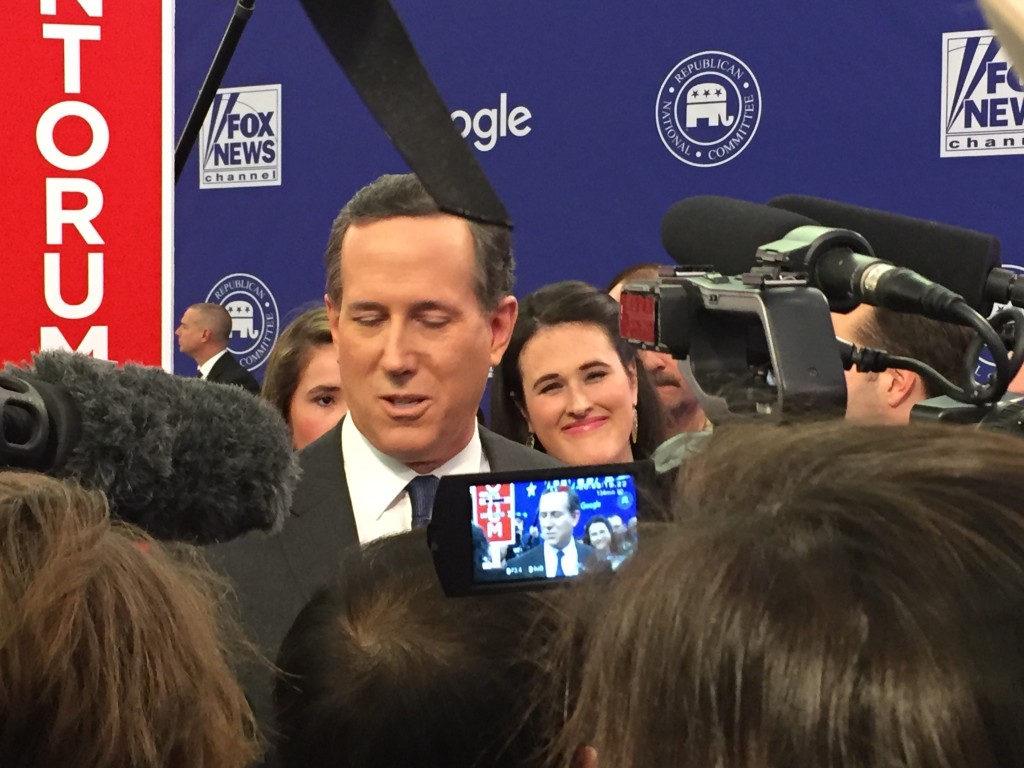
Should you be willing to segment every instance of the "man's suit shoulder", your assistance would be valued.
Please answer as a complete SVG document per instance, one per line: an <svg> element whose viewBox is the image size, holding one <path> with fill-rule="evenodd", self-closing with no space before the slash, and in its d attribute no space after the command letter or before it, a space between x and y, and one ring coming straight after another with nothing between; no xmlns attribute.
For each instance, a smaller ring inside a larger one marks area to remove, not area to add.
<svg viewBox="0 0 1024 768"><path fill-rule="evenodd" d="M534 469L551 468L563 466L561 462L546 454L505 438L481 426L479 430L483 450L492 471L503 471L523 469Z"/></svg>
<svg viewBox="0 0 1024 768"><path fill-rule="evenodd" d="M238 385L255 394L259 392L260 388L259 382L254 378L250 372L240 365L230 352L227 352L216 362L208 378L215 383L233 384Z"/></svg>
<svg viewBox="0 0 1024 768"><path fill-rule="evenodd" d="M325 501L325 497L332 497L330 502L347 510L351 510L341 446L341 421L325 434L302 449L298 455L302 476L294 494L292 509L293 513L300 516Z"/></svg>
<svg viewBox="0 0 1024 768"><path fill-rule="evenodd" d="M514 567L516 566L523 567L544 565L543 543L535 546L508 561L505 565Z"/></svg>

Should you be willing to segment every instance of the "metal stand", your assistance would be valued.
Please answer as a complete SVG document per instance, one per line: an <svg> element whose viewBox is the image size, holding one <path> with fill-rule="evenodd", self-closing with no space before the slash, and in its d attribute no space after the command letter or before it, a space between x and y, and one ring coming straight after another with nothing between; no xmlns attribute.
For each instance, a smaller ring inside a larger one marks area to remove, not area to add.
<svg viewBox="0 0 1024 768"><path fill-rule="evenodd" d="M202 125L236 48L246 24L253 12L255 0L237 0L233 13L217 51L175 149L175 184L179 179L201 129Z"/></svg>

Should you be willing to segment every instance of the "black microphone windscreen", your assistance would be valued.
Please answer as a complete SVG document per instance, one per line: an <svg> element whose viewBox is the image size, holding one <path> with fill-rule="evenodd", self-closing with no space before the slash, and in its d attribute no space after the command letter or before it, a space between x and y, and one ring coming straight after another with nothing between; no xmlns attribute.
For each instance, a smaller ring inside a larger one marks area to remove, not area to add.
<svg viewBox="0 0 1024 768"><path fill-rule="evenodd" d="M995 236L963 228L815 197L800 195L784 195L770 200L770 206L812 218L824 226L853 230L863 236L871 245L877 257L907 268L961 295L975 309L984 315L991 313L992 301L985 294L986 280L991 270L1000 266L1000 240Z"/></svg>
<svg viewBox="0 0 1024 768"><path fill-rule="evenodd" d="M158 368L128 364L123 367L67 351L37 353L31 368L5 367L4 372L30 382L41 381L63 391L80 418L79 436L63 463L50 473L76 480L107 495L114 516L141 527L156 538L201 544L228 540L255 529L276 531L283 525L300 472L286 424L270 405L237 387L174 376Z"/></svg>
<svg viewBox="0 0 1024 768"><path fill-rule="evenodd" d="M667 253L680 265L708 265L724 275L740 274L753 268L758 247L778 239L799 227L818 223L803 216L763 205L719 196L694 196L675 203L664 216L661 231L663 245Z"/></svg>

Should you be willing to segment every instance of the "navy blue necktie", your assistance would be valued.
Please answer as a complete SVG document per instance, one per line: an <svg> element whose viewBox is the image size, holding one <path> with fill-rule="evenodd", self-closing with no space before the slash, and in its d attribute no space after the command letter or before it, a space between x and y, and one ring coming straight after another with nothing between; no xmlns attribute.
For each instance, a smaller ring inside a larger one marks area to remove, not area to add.
<svg viewBox="0 0 1024 768"><path fill-rule="evenodd" d="M563 557L565 553L563 549L556 549L557 557L557 565L555 573L555 577L563 577L566 575L563 569Z"/></svg>
<svg viewBox="0 0 1024 768"><path fill-rule="evenodd" d="M426 525L431 519L432 508L439 481L437 477L429 475L419 475L411 480L406 488L408 492L412 508L412 528L418 528Z"/></svg>

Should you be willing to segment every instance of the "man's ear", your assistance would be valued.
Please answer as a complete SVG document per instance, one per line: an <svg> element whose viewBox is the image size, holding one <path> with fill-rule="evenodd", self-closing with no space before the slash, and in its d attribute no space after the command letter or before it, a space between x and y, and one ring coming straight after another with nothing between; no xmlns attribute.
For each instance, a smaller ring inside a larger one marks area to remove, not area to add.
<svg viewBox="0 0 1024 768"><path fill-rule="evenodd" d="M918 374L900 369L890 368L880 374L886 404L891 408L897 408L905 405L912 399L916 399L923 394L923 383Z"/></svg>
<svg viewBox="0 0 1024 768"><path fill-rule="evenodd" d="M598 753L594 747L588 745L584 745L577 748L571 761L570 768L598 768Z"/></svg>
<svg viewBox="0 0 1024 768"><path fill-rule="evenodd" d="M518 312L518 304L516 298L512 296L506 296L498 302L497 306L489 314L489 326L491 334L490 355L490 363L492 367L497 367L511 339L511 335L515 324Z"/></svg>

